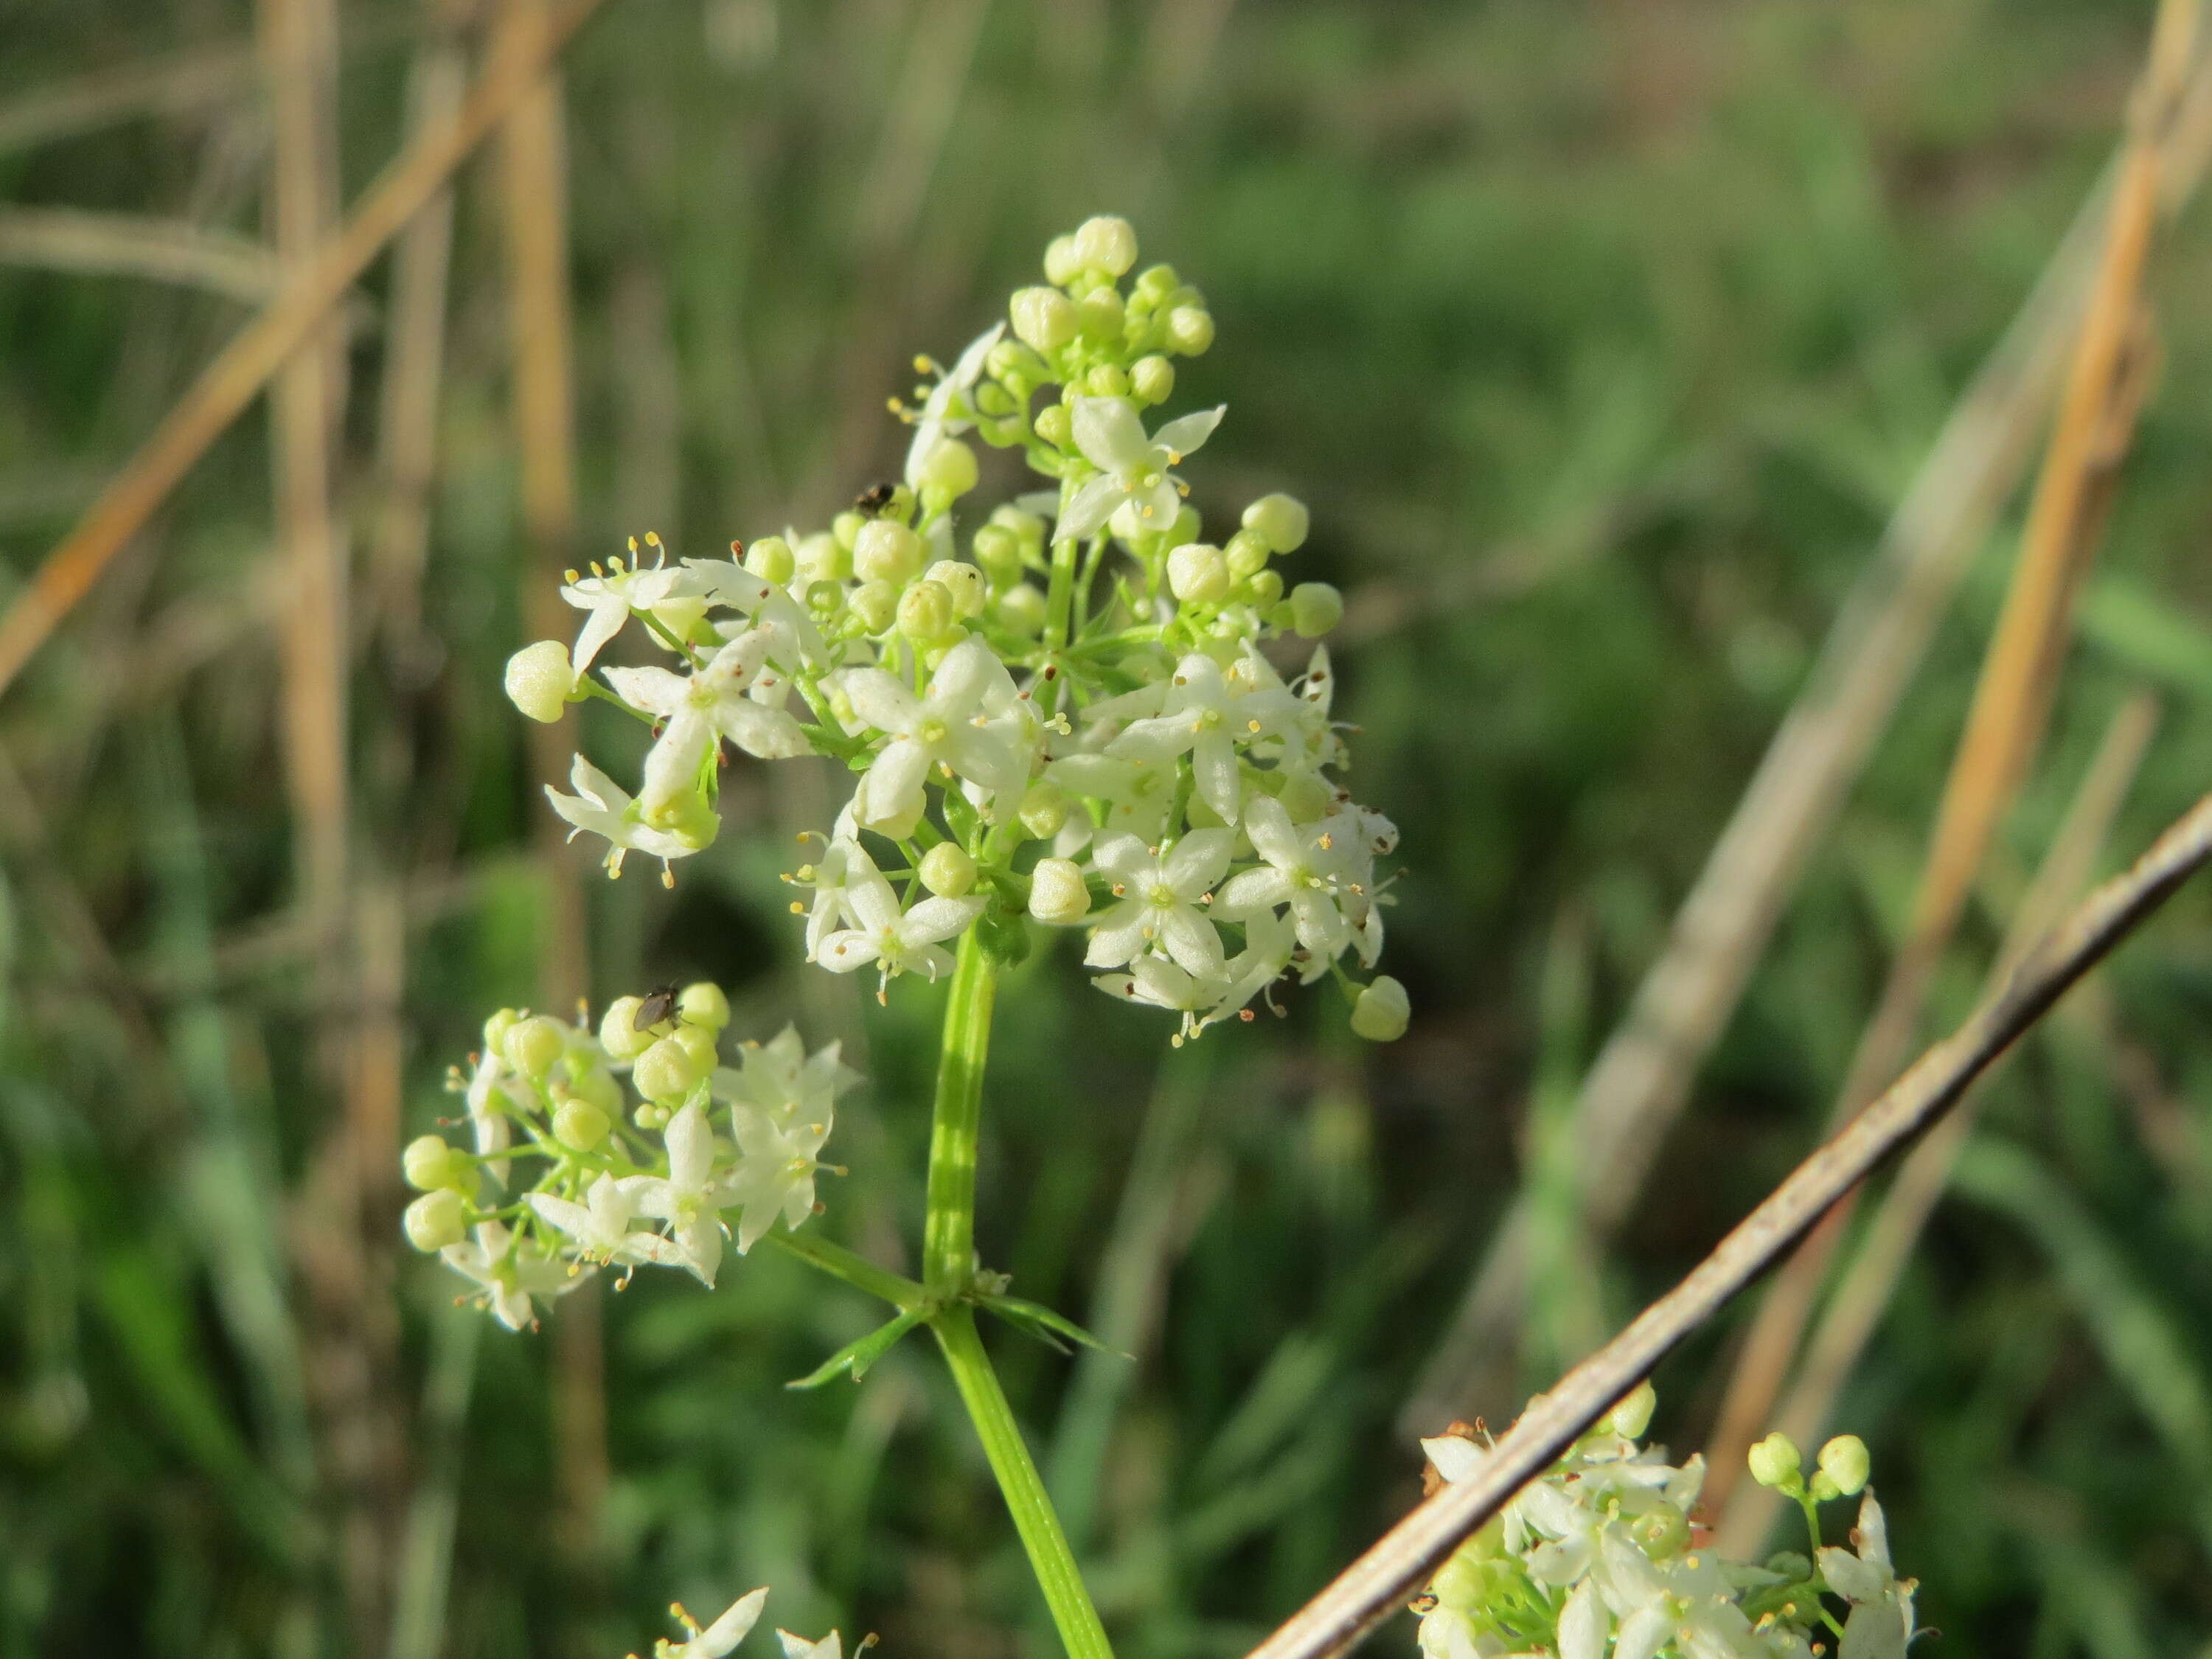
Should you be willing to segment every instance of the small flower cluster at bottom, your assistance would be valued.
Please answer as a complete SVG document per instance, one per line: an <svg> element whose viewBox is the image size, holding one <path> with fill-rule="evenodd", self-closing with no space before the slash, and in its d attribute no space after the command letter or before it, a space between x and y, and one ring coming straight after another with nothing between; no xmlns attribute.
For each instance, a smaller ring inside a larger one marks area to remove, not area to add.
<svg viewBox="0 0 2212 1659"><path fill-rule="evenodd" d="M1724 1561L1700 1544L1692 1513L1704 1479L1702 1457L1674 1467L1639 1443L1655 1402L1646 1382L1459 1549L1415 1604L1425 1659L1798 1659L1825 1654L1831 1637L1838 1644L1838 1659L1901 1659L1913 1638L1912 1580L1896 1577L1881 1509L1866 1486L1869 1465L1864 1443L1850 1435L1828 1441L1809 1480L1801 1470L1797 1448L1777 1433L1752 1450L1753 1475L1803 1508L1814 1553L1780 1553L1761 1567ZM1437 1474L1446 1482L1470 1479L1488 1455L1474 1432L1455 1431L1422 1443ZM1821 1545L1817 1504L1863 1493L1850 1550ZM1823 1598L1845 1604L1840 1620Z"/></svg>
<svg viewBox="0 0 2212 1659"><path fill-rule="evenodd" d="M659 1638L654 1647L654 1659L725 1659L749 1634L757 1620L769 1591L763 1586L738 1599L708 1626L702 1626L679 1603L671 1605L670 1613L687 1633L682 1642ZM778 1629L777 1633L785 1659L842 1659L841 1636L835 1629L817 1642ZM872 1637L860 1644L863 1650L873 1641Z"/></svg>
<svg viewBox="0 0 2212 1659"><path fill-rule="evenodd" d="M402 1157L404 1178L422 1193L403 1216L407 1238L471 1280L499 1322L514 1329L534 1322L534 1297L558 1296L601 1265L683 1267L711 1287L730 1237L741 1255L780 1221L794 1230L816 1211L815 1179L837 1095L857 1081L833 1044L810 1055L792 1027L769 1042L741 1044L736 1066L721 1064L718 1048L730 1011L720 988L703 983L616 1000L596 1028L507 1008L486 1022L483 1049L451 1075L448 1087L465 1097L473 1152L431 1133L410 1142ZM544 1160L536 1180L524 1182L513 1166L528 1158Z"/></svg>

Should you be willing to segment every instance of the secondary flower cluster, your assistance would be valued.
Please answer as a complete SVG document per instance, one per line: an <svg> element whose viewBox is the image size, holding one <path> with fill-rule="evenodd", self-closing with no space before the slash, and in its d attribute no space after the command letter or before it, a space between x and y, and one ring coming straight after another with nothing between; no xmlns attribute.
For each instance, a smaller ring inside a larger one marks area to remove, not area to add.
<svg viewBox="0 0 2212 1659"><path fill-rule="evenodd" d="M402 1157L405 1179L421 1192L403 1217L408 1239L471 1280L499 1321L513 1329L534 1322L534 1298L557 1297L601 1265L681 1267L712 1286L730 1235L743 1255L779 1221L795 1230L817 1209L814 1186L837 1094L859 1079L839 1061L837 1043L809 1055L790 1027L768 1043L742 1043L735 1066L720 1064L718 1045L730 1013L721 990L706 982L613 1002L597 1029L507 1008L486 1022L483 1048L448 1085L465 1097L473 1152L431 1133L410 1142ZM515 1164L540 1159L535 1180L525 1182Z"/></svg>
<svg viewBox="0 0 2212 1659"><path fill-rule="evenodd" d="M1360 985L1345 969L1374 969L1382 942L1381 859L1395 848L1396 830L1340 784L1346 753L1327 651L1313 645L1342 614L1336 590L1319 582L1287 588L1273 563L1307 538L1306 508L1282 494L1253 501L1224 542L1209 542L1176 471L1223 417L1219 407L1147 428L1145 411L1172 395L1176 358L1204 352L1214 331L1202 296L1164 264L1134 276L1136 239L1124 221L1096 218L1048 250L1045 285L1015 293L1009 314L944 368L925 359L917 404L893 406L915 428L902 481L877 486L823 530L766 536L723 558L672 561L655 538L562 589L586 617L574 647L542 641L510 660L507 689L523 713L549 721L586 696L617 703L654 731L635 795L580 756L553 807L578 830L605 837L612 873L632 851L672 864L710 843L725 743L760 759L830 756L858 774L855 789L811 860L794 872L810 958L833 971L946 972L949 944L973 929L1002 958L1026 949L1021 917L1090 929L1086 959L1109 994L1178 1012L1185 1034L1241 1012L1285 974L1340 979L1362 1036L1388 1041L1406 1028L1406 993L1387 975ZM1007 502L956 533L955 508L980 481L969 435L1023 456L1058 489ZM603 649L634 619L674 665L594 667Z"/></svg>
<svg viewBox="0 0 2212 1659"><path fill-rule="evenodd" d="M1692 1513L1704 1476L1701 1457L1675 1467L1638 1443L1655 1403L1647 1382L1450 1558L1419 1603L1420 1646L1426 1659L1811 1659L1835 1640L1838 1659L1901 1659L1913 1637L1912 1581L1896 1577L1881 1509L1866 1487L1869 1462L1863 1442L1843 1436L1826 1443L1808 1480L1794 1446L1778 1434L1759 1443L1751 1456L1754 1477L1796 1500L1805 1512L1813 1553L1783 1553L1760 1568L1721 1560L1701 1544ZM1457 1431L1422 1443L1437 1474L1447 1481L1469 1479L1487 1453L1474 1434ZM1818 1504L1863 1493L1850 1550L1821 1544ZM1842 1619L1828 1607L1829 1598L1844 1606Z"/></svg>

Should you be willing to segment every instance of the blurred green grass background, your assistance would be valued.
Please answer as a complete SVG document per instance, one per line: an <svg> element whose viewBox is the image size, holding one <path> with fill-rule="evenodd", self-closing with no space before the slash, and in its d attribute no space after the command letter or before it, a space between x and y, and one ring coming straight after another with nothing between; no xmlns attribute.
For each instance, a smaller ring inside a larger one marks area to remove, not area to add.
<svg viewBox="0 0 2212 1659"><path fill-rule="evenodd" d="M1389 967L1413 988L1407 1039L1380 1052L1318 995L1175 1054L1159 1021L1109 1006L1042 951L1001 1000L983 1168L985 1259L1136 1357L1071 1361L994 1333L1010 1385L1128 1659L1241 1652L1412 1501L1419 1457L1393 1428L1504 1206L1523 1180L1532 1091L1572 1081L1660 945L1846 590L1973 368L2002 331L2117 137L2152 9L2136 0L612 0L564 58L580 551L656 528L680 552L817 522L897 465L905 431L883 412L917 349L946 356L987 325L1051 236L1097 210L1205 288L1221 331L1177 407L1226 400L1230 418L1189 472L1208 523L1283 487L1313 509L1297 575L1350 595L1338 711L1360 726L1355 786L1404 827ZM521 723L498 693L530 568L510 414L510 299L492 167L460 176L426 560L395 593L369 552L391 287L380 265L347 311L351 382L336 484L356 574L350 764L356 875L404 921L396 1011L313 972L282 775L285 602L258 409L220 443L0 706L0 1654L611 1656L763 1581L774 1622L882 1632L894 1656L1042 1653L1052 1639L945 1380L918 1342L854 1389L783 1391L872 1317L784 1258L747 1261L712 1295L676 1282L604 1296L604 1338L480 1329L434 1265L401 1257L388 1194L372 1182L368 1249L331 1261L347 1176L331 1034L397 1012L406 1133L449 1109L441 1081L487 1012L538 997L550 937L530 842L545 813ZM2196 894L2124 951L2083 1011L2041 1031L1989 1090L1991 1151L1939 1212L1838 1413L1873 1450L1901 1564L1923 1577L1922 1651L1966 1657L2212 1652L2212 899ZM1936 793L2003 590L2016 501L1809 871L1623 1236L1544 1291L1519 1359L1542 1387L1585 1329L1610 1329L1687 1267L1813 1143L1908 906ZM2112 845L2130 851L2212 778L2212 241L2185 213L2150 277L2163 368L2129 465L2048 741L1981 883L1929 1030L1960 1013L2113 710L2147 686L2163 720ZM10 0L0 57L0 199L260 235L270 131L243 0ZM734 766L726 828L671 895L646 879L589 887L589 985L595 1001L667 976L712 975L731 988L741 1030L842 1035L872 1085L840 1126L823 1226L890 1260L917 1231L936 998L902 985L888 1006L805 971L778 879L820 783ZM19 583L246 315L235 295L10 256L0 219L0 548ZM349 198L403 139L404 86L427 15L473 41L482 18L348 3L337 110ZM1705 1333L1659 1374L1665 1442L1701 1442L1725 1376L1729 1328ZM130 87L103 117L63 118L57 89Z"/></svg>

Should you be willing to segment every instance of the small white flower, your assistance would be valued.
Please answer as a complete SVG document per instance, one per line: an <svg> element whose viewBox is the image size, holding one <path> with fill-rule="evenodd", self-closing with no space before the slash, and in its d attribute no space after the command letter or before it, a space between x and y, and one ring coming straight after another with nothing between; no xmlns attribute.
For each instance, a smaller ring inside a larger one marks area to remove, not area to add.
<svg viewBox="0 0 2212 1659"><path fill-rule="evenodd" d="M716 1178L714 1170L715 1140L703 1109L696 1099L679 1109L664 1132L670 1168L668 1178L640 1177L630 1193L638 1212L665 1221L678 1261L711 1289L723 1255L724 1231L718 1213L730 1198L727 1184Z"/></svg>
<svg viewBox="0 0 2212 1659"><path fill-rule="evenodd" d="M582 1205L544 1193L530 1194L528 1202L544 1219L574 1240L586 1258L633 1265L647 1262L663 1265L684 1265L684 1255L672 1243L653 1233L632 1230L630 1224L638 1212L639 1183L647 1177L621 1178L602 1172L594 1181Z"/></svg>
<svg viewBox="0 0 2212 1659"><path fill-rule="evenodd" d="M519 1330L536 1322L532 1297L556 1297L581 1281L582 1276L558 1260L521 1255L514 1248L514 1236L500 1222L486 1222L477 1225L470 1242L447 1247L439 1253L443 1262L479 1286L495 1316L507 1328Z"/></svg>
<svg viewBox="0 0 2212 1659"><path fill-rule="evenodd" d="M968 429L973 423L972 410L968 408L968 395L981 376L989 353L1004 334L1006 325L1002 321L976 337L963 350L951 371L944 374L931 390L917 418L902 476L908 485L919 491L922 468L939 443Z"/></svg>
<svg viewBox="0 0 2212 1659"><path fill-rule="evenodd" d="M1117 968L1152 950L1164 954L1191 975L1206 981L1224 981L1224 953L1218 932L1197 906L1226 872L1236 833L1227 829L1190 830L1164 852L1148 848L1133 836L1118 836L1100 845L1095 856L1096 867L1109 878L1121 901L1101 916L1092 933L1085 959L1087 966Z"/></svg>
<svg viewBox="0 0 2212 1659"><path fill-rule="evenodd" d="M1884 1514L1871 1492L1863 1499L1857 1525L1851 1536L1857 1553L1831 1547L1820 1550L1817 1562L1828 1585L1851 1604L1837 1659L1901 1659L1916 1632L1912 1611L1914 1581L1897 1579L1890 1555Z"/></svg>
<svg viewBox="0 0 2212 1659"><path fill-rule="evenodd" d="M1280 803L1271 797L1257 794L1244 809L1243 828L1266 866L1238 873L1224 886L1220 896L1224 915L1244 915L1289 904L1299 943L1317 956L1332 959L1352 940L1352 930L1340 910L1341 872L1346 850L1327 820L1315 825L1294 826Z"/></svg>
<svg viewBox="0 0 2212 1659"><path fill-rule="evenodd" d="M763 1586L740 1598L703 1630L679 1607L673 1610L690 1634L687 1640L676 1644L664 1638L656 1642L654 1659L725 1659L753 1628L764 1605L768 1591Z"/></svg>
<svg viewBox="0 0 2212 1659"><path fill-rule="evenodd" d="M672 860L695 854L710 843L720 822L710 815L704 816L700 830L678 831L657 829L645 823L631 797L580 754L572 763L571 783L578 794L569 797L546 785L546 793L556 811L574 827L571 835L587 832L603 836L611 845L605 865L611 874L618 876L627 853L634 850L660 860L665 868Z"/></svg>
<svg viewBox="0 0 2212 1659"><path fill-rule="evenodd" d="M830 1130L831 1115L825 1103L817 1120L787 1119L765 1111L738 1109L734 1127L742 1161L730 1187L730 1200L743 1206L736 1242L740 1254L745 1254L781 1214L788 1229L796 1230L809 1217L816 1205L814 1176L822 1166L817 1156Z"/></svg>
<svg viewBox="0 0 2212 1659"><path fill-rule="evenodd" d="M583 577L563 586L560 593L567 603L588 613L572 654L574 675L580 680L601 649L623 628L634 611L646 610L676 599L696 596L699 584L685 568L660 566L649 568L623 568L618 563L611 572Z"/></svg>
<svg viewBox="0 0 2212 1659"><path fill-rule="evenodd" d="M769 759L796 757L811 751L797 720L781 709L766 707L745 696L763 667L769 643L768 630L756 629L737 635L688 678L659 667L617 667L604 671L608 683L625 703L665 722L646 758L640 802L644 814L653 819L697 787L702 763L720 739L726 738L751 756Z"/></svg>
<svg viewBox="0 0 2212 1659"><path fill-rule="evenodd" d="M933 979L952 969L952 958L939 944L964 931L984 908L984 899L930 897L902 913L896 894L864 849L855 843L848 849L845 901L856 922L855 927L831 934L823 940L817 959L833 972L849 972L872 963L879 964L883 981L904 971L918 971Z"/></svg>
<svg viewBox="0 0 2212 1659"><path fill-rule="evenodd" d="M748 1042L741 1047L738 1069L720 1068L714 1075L714 1097L737 1106L757 1109L779 1122L789 1122L805 1115L824 1115L832 1109L836 1096L860 1082L860 1074L842 1063L842 1042L835 1041L809 1056L795 1026L788 1024L768 1043Z"/></svg>
<svg viewBox="0 0 2212 1659"><path fill-rule="evenodd" d="M842 1659L840 1633L835 1630L818 1641L811 1641L780 1629L777 1633L782 1646L785 1659Z"/></svg>
<svg viewBox="0 0 2212 1659"><path fill-rule="evenodd" d="M970 636L945 653L921 698L890 674L875 668L849 670L842 682L855 711L865 722L895 739L875 757L854 798L855 817L863 827L904 835L923 807L923 785L933 765L975 783L994 793L1018 789L1026 782L1029 763L1006 728L990 719L986 704L996 695L1017 697L1003 665L981 640Z"/></svg>
<svg viewBox="0 0 2212 1659"><path fill-rule="evenodd" d="M1055 539L1084 538L1094 533L1126 504L1141 528L1146 532L1167 529L1180 511L1181 495L1171 468L1205 443L1224 412L1225 406L1170 420L1148 438L1134 406L1122 398L1079 397L1073 406L1072 429L1078 447L1100 474L1077 489L1054 532Z"/></svg>
<svg viewBox="0 0 2212 1659"><path fill-rule="evenodd" d="M769 635L769 660L788 672L805 663L821 661L825 647L814 622L792 592L750 572L735 560L686 559L683 566L698 592L710 604L733 609Z"/></svg>
<svg viewBox="0 0 2212 1659"><path fill-rule="evenodd" d="M1255 692L1239 691L1210 658L1193 653L1178 663L1159 715L1133 721L1108 747L1110 754L1162 765L1186 751L1190 752L1195 792L1224 821L1234 823L1238 817L1242 792L1237 750L1279 729L1295 700L1273 698L1265 688Z"/></svg>

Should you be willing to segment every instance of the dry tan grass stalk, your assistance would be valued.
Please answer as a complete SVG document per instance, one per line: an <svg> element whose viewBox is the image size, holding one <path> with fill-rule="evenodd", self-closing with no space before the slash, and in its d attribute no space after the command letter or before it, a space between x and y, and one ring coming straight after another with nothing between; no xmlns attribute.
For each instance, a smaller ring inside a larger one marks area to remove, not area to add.
<svg viewBox="0 0 2212 1659"><path fill-rule="evenodd" d="M277 263L262 246L241 236L158 216L54 208L0 207L0 263L84 275L127 276L198 288L254 305L265 301L280 286L282 274Z"/></svg>
<svg viewBox="0 0 2212 1659"><path fill-rule="evenodd" d="M558 574L574 562L576 538L573 333L568 276L567 173L562 88L557 72L545 75L510 113L499 148L514 362L513 411L520 453L521 505L526 546L520 602L532 638L566 635L568 624L556 591ZM557 1322L554 1406L556 1456L562 1486L564 1530L572 1555L583 1555L594 1535L608 1478L600 1308L595 1286L586 1286L570 1298L575 1316ZM541 811L532 817L544 890L545 936L541 944L541 993L548 1007L567 1009L589 990L585 915L580 871L555 817ZM548 0L504 0L497 30L503 50L521 56L535 51L553 23ZM530 724L532 773L542 779L562 777L577 739L573 713L556 725Z"/></svg>
<svg viewBox="0 0 2212 1659"><path fill-rule="evenodd" d="M495 56L452 125L425 134L391 162L319 257L210 363L75 528L48 556L0 620L0 692L7 686L179 482L262 388L382 249L529 88L561 46L601 3L601 0L563 0L546 30L526 48Z"/></svg>
<svg viewBox="0 0 2212 1659"><path fill-rule="evenodd" d="M1811 1446L1823 1435L1838 1395L1871 1338L1942 1191L1975 1118L1979 1091L1970 1091L1954 1112L1912 1150L1898 1171L1825 1313L1773 1421L1800 1446ZM1992 994L2087 883L2157 726L2159 709L2154 697L2139 693L2116 713L2012 923L1984 993ZM1715 1545L1725 1556L1750 1559L1771 1528L1780 1501L1770 1489L1739 1483L1720 1521Z"/></svg>
<svg viewBox="0 0 2212 1659"><path fill-rule="evenodd" d="M2142 276L2160 210L2162 141L2174 123L2196 36L2196 0L2163 0L2114 195L2104 255L2026 525L2017 561L1943 793L1908 929L1838 1094L1831 1122L1842 1122L1893 1074L1917 1031L1928 989L1966 906L1974 877L2039 743L2071 630L2073 598L2098 546L2103 520L2149 379L2153 356L2142 303ZM1710 1445L1709 1504L1723 1507L1786 1375L1849 1212L1848 1201L1821 1221L1768 1291L1739 1356Z"/></svg>
<svg viewBox="0 0 2212 1659"><path fill-rule="evenodd" d="M1666 1132L1680 1112L1695 1072L1723 1030L1814 848L1823 838L1911 681L1955 587L2027 464L2048 401L2056 393L2099 266L2118 161L2087 202L2020 313L1955 406L1861 580L1840 610L1808 682L1772 741L1675 919L1666 945L1586 1077L1575 1108L1585 1161L1588 1224L1601 1237L1624 1219ZM1524 1277L1526 1211L1516 1201L1399 1421L1408 1436L1507 1403ZM2194 191L2212 157L2212 60L2196 66L2179 118L2166 134L2160 181L2169 213Z"/></svg>
<svg viewBox="0 0 2212 1659"><path fill-rule="evenodd" d="M1344 1651L1415 1594L1453 1550L1644 1378L1666 1354L1777 1261L1815 1220L1884 1159L1944 1116L1979 1076L2071 986L2154 912L2183 882L2212 859L2212 794L2173 823L2128 872L2094 892L1954 1034L1926 1052L1894 1085L1815 1151L1674 1287L1546 1394L1536 1397L1469 1478L1442 1486L1250 1653L1249 1659L1325 1659Z"/></svg>

